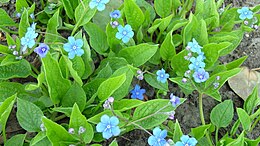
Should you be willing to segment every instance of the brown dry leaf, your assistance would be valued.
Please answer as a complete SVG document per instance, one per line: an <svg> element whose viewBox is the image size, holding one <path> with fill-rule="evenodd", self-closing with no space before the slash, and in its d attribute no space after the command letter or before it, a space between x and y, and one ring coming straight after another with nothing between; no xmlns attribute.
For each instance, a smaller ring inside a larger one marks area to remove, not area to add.
<svg viewBox="0 0 260 146"><path fill-rule="evenodd" d="M258 84L258 95L260 98L260 73L256 71L248 69L247 67L242 67L242 69L240 73L233 77L228 80L229 85L233 91L245 101L247 98L252 92L254 87Z"/></svg>

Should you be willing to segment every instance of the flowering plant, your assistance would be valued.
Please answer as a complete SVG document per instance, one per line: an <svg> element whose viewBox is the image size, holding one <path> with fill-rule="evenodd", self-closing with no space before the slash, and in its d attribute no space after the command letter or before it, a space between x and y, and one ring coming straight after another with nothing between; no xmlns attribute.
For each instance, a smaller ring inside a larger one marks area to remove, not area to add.
<svg viewBox="0 0 260 146"><path fill-rule="evenodd" d="M60 0L33 2L29 0L16 0L16 11L14 15L9 15L4 9L0 8L0 29L4 34L5 41L0 45L0 132L5 145L28 145L35 146L48 145L59 146L102 145L105 141L137 129L145 131L149 136L145 138L147 144L153 146L235 145L259 145L260 139L250 139L247 135L252 131L259 120L260 110L255 108L260 104L256 87L244 104L244 108L236 108L238 119L227 134L219 136L219 130L230 125L234 114L233 100L223 100L219 90L229 78L233 77L241 71L240 65L245 61L246 56L222 65L219 58L228 54L235 50L245 34L257 30L260 22L259 6L238 8L227 6L223 11L222 7L224 1L204 0L197 0L195 4L193 0L156 0L150 3L144 0ZM189 95L196 96L193 100L198 102L198 109L201 122L200 126L192 128L190 134L180 128L185 121L177 118L179 107L190 99ZM26 131L11 138L7 136L6 127L10 115L13 108L20 126ZM208 113L210 118L205 121L204 117L203 102L204 98L211 98L220 103ZM8 0L2 0L0 3L13 3ZM110 145L118 145L115 139ZM241 123L242 128L238 128Z"/></svg>

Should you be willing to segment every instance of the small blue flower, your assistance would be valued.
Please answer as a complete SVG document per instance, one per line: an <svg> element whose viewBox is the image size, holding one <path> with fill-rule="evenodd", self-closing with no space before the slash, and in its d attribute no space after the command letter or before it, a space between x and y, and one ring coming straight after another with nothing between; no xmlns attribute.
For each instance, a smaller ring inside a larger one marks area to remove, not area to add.
<svg viewBox="0 0 260 146"><path fill-rule="evenodd" d="M96 127L97 132L102 132L102 134L103 138L108 139L113 136L117 136L119 135L121 131L119 127L120 126L116 126L120 123L119 122L118 118L114 116L110 117L107 115L103 115L101 118L101 122L98 123Z"/></svg>
<svg viewBox="0 0 260 146"><path fill-rule="evenodd" d="M121 38L124 43L130 42L128 41L134 36L134 32L132 30L131 26L127 24L127 26L126 24L124 28L122 25L119 25L118 28L118 32L116 34L116 38L121 40Z"/></svg>
<svg viewBox="0 0 260 146"><path fill-rule="evenodd" d="M198 141L194 138L192 137L191 139L188 135L184 135L181 137L181 141L179 141L174 145L177 146L195 146L196 145Z"/></svg>
<svg viewBox="0 0 260 146"><path fill-rule="evenodd" d="M209 73L205 71L205 70L200 68L199 70L198 68L198 70L194 72L193 77L196 83L198 83L205 82L209 77Z"/></svg>
<svg viewBox="0 0 260 146"><path fill-rule="evenodd" d="M79 39L75 40L75 38L71 36L69 37L68 38L68 43L64 44L63 47L66 52L68 52L68 56L71 60L72 59L76 56L74 55L81 56L84 54L84 50L82 49L81 49L83 45L83 43L82 39Z"/></svg>
<svg viewBox="0 0 260 146"><path fill-rule="evenodd" d="M202 48L194 38L193 37L192 42L190 42L189 41L188 46L193 53L197 53L200 54L201 52L201 48Z"/></svg>
<svg viewBox="0 0 260 146"><path fill-rule="evenodd" d="M151 146L164 146L168 143L167 142L165 139L167 135L167 131L166 130L162 130L158 127L157 127L153 129L153 135L148 138L148 144Z"/></svg>
<svg viewBox="0 0 260 146"><path fill-rule="evenodd" d="M143 100L144 96L142 95L147 91L144 89L140 89L142 88L138 85L135 85L135 88L129 92L133 95L130 96L132 97L130 98L137 99Z"/></svg>
<svg viewBox="0 0 260 146"><path fill-rule="evenodd" d="M253 12L251 10L250 11L248 7L242 7L242 8L237 10L237 12L241 15L239 17L241 20L245 20L247 18L248 19L252 19L253 17Z"/></svg>
<svg viewBox="0 0 260 146"><path fill-rule="evenodd" d="M170 95L171 100L170 98L170 101L173 107L175 107L180 104L180 98L174 95L173 94L172 92Z"/></svg>
<svg viewBox="0 0 260 146"><path fill-rule="evenodd" d="M43 43L40 43L40 45L34 49L34 52L38 54L41 58L44 58L49 50L50 50L49 46Z"/></svg>
<svg viewBox="0 0 260 146"><path fill-rule="evenodd" d="M166 71L164 69L160 69L162 70L159 70L156 72L157 76L157 81L164 83L166 82L169 77L169 74L164 72Z"/></svg>
<svg viewBox="0 0 260 146"><path fill-rule="evenodd" d="M114 11L110 13L110 17L113 18L117 19L121 17L121 14L119 10L114 10Z"/></svg>
<svg viewBox="0 0 260 146"><path fill-rule="evenodd" d="M28 26L27 31L24 37L21 38L21 45L23 46L22 49L23 53L27 48L27 47L32 48L35 44L35 39L38 35L39 34L35 32L36 27L36 23L34 23L29 27Z"/></svg>
<svg viewBox="0 0 260 146"><path fill-rule="evenodd" d="M110 1L108 0L91 0L90 4L89 2L89 7L92 9L96 7L97 7L98 11L103 11L105 8L105 4L106 4Z"/></svg>
<svg viewBox="0 0 260 146"><path fill-rule="evenodd" d="M199 55L200 56L195 57L197 58L193 57L190 59L191 63L189 66L190 71L191 70L195 70L195 71L199 69L200 68L204 68L205 67L205 63L203 61L204 57L203 59L203 56Z"/></svg>

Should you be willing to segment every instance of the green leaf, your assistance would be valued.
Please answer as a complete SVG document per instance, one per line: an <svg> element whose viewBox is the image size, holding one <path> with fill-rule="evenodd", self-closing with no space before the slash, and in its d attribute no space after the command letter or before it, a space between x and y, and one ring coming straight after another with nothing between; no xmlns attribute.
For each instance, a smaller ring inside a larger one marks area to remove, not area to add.
<svg viewBox="0 0 260 146"><path fill-rule="evenodd" d="M23 146L26 135L27 134L20 134L16 135L12 137L6 142L4 146Z"/></svg>
<svg viewBox="0 0 260 146"><path fill-rule="evenodd" d="M121 99L123 98L129 94L129 88L132 82L132 81L134 74L134 73L131 69L132 66L129 65L127 66L122 67L115 71L113 75L110 77L115 77L125 73L126 77L126 78L125 82L111 95L117 100Z"/></svg>
<svg viewBox="0 0 260 146"><path fill-rule="evenodd" d="M111 77L109 78L100 85L97 92L98 94L98 96L101 101L105 101L110 96L125 82L126 78L126 74L125 73L123 74L119 75L121 76Z"/></svg>
<svg viewBox="0 0 260 146"><path fill-rule="evenodd" d="M76 105L78 104L74 104L71 115L70 120L69 126L70 128L74 128L76 135L78 132L80 127L81 127L85 128L85 132L81 134L80 134L79 138L82 137L83 137L83 141L86 143L90 143L93 138L94 134L92 126L88 123L86 117L83 115L81 113L78 106Z"/></svg>
<svg viewBox="0 0 260 146"><path fill-rule="evenodd" d="M169 100L159 99L154 99L156 100L151 100L137 107L134 113L132 122L134 122L139 125L146 129L149 129L161 124L162 123L168 118L168 115L163 112L170 112L174 110L173 105L172 107L170 103L169 105ZM138 120L142 119L145 118L144 120L138 121ZM152 115L154 116L151 116Z"/></svg>
<svg viewBox="0 0 260 146"><path fill-rule="evenodd" d="M160 48L160 53L163 60L172 60L172 59L176 54L175 47L173 43L172 36L172 31L168 33L165 38Z"/></svg>
<svg viewBox="0 0 260 146"><path fill-rule="evenodd" d="M6 123L11 112L13 108L13 105L15 101L16 95L13 95L9 97L0 105L0 134L1 132L3 136L4 135L3 137L7 137L5 135L6 133L5 131Z"/></svg>
<svg viewBox="0 0 260 146"><path fill-rule="evenodd" d="M0 22L0 26L12 26L16 25L16 24L5 11L4 9L0 8L0 17L2 20Z"/></svg>
<svg viewBox="0 0 260 146"><path fill-rule="evenodd" d="M90 22L85 25L84 26L85 31L87 32L90 38L90 44L93 49L100 54L105 54L106 50L107 52L108 46L107 37L105 32L95 24Z"/></svg>
<svg viewBox="0 0 260 146"><path fill-rule="evenodd" d="M255 86L252 92L248 97L244 103L243 109L244 108L248 114L251 114L253 110L254 110L257 105L258 102L259 104L259 100L260 100L258 96L258 86L259 85Z"/></svg>
<svg viewBox="0 0 260 146"><path fill-rule="evenodd" d="M145 81L150 85L155 88L165 91L169 91L168 86L168 82L164 83L162 83L157 80L157 76L155 75L149 74L145 74L144 77Z"/></svg>
<svg viewBox="0 0 260 146"><path fill-rule="evenodd" d="M0 0L0 3L6 3L10 1L11 0Z"/></svg>
<svg viewBox="0 0 260 146"><path fill-rule="evenodd" d="M186 93L191 93L194 89L194 87L192 83L191 79L188 79L186 83L183 83L182 80L184 78L180 77L175 77L177 78L170 78L169 80L179 85L181 88L186 90L188 92Z"/></svg>
<svg viewBox="0 0 260 146"><path fill-rule="evenodd" d="M75 10L75 15L76 23L74 28L73 31L74 32L76 31L78 27L82 26L88 23L95 14L96 13L96 9L91 9L89 8L89 4L90 0L84 0L83 3L80 3Z"/></svg>
<svg viewBox="0 0 260 146"><path fill-rule="evenodd" d="M22 60L12 63L11 63L7 65L0 65L0 70L1 74L0 75L0 79L9 80L7 79L16 78L24 78L29 76L31 72L31 68L29 62L23 59Z"/></svg>
<svg viewBox="0 0 260 146"><path fill-rule="evenodd" d="M222 127L227 127L231 122L233 118L234 114L233 104L232 100L225 100L225 101L219 104L213 108L210 114L210 119L213 124L219 128Z"/></svg>
<svg viewBox="0 0 260 146"><path fill-rule="evenodd" d="M82 112L83 111L86 103L86 95L83 89L79 84L75 82L63 97L61 101L61 105L64 107L72 107L76 102L79 107Z"/></svg>
<svg viewBox="0 0 260 146"><path fill-rule="evenodd" d="M247 58L247 56L244 56L238 59L228 63L225 65L227 69L228 70L229 70L240 67Z"/></svg>
<svg viewBox="0 0 260 146"><path fill-rule="evenodd" d="M228 47L233 44L227 42L221 42L223 43L215 44L217 43L212 43L204 45L202 50L204 53L206 58L205 61L206 66L205 69L207 69L211 68L215 64L219 57L219 52L224 49Z"/></svg>
<svg viewBox="0 0 260 146"><path fill-rule="evenodd" d="M176 118L176 122L174 127L173 140L175 142L180 141L180 139L183 134L183 133L179 124L178 120Z"/></svg>
<svg viewBox="0 0 260 146"><path fill-rule="evenodd" d="M243 146L244 144L244 136L245 138L244 134L245 136L244 132L245 134L244 130L238 137L237 139L227 144L226 146Z"/></svg>
<svg viewBox="0 0 260 146"><path fill-rule="evenodd" d="M95 124L98 124L100 121L102 116L106 114L106 115L110 116L114 116L111 110L106 110L104 111L99 113L94 115L94 116L88 119L88 122ZM122 113L116 110L113 111L117 114L115 115L117 115L121 117L122 115L123 117ZM120 124L118 125L123 124L120 120Z"/></svg>
<svg viewBox="0 0 260 146"><path fill-rule="evenodd" d="M19 36L20 38L24 37L26 32L27 32L27 28L30 26L28 18L28 13L26 9L23 10L25 11L23 11L19 25Z"/></svg>
<svg viewBox="0 0 260 146"><path fill-rule="evenodd" d="M109 67L109 62L103 69L99 71L97 76L95 77L98 78L109 78L112 74L112 70L110 66Z"/></svg>
<svg viewBox="0 0 260 146"><path fill-rule="evenodd" d="M154 7L156 12L159 16L163 18L169 15L170 15L172 8L172 0L155 0L154 3Z"/></svg>
<svg viewBox="0 0 260 146"><path fill-rule="evenodd" d="M125 0L124 3L124 10L127 22L133 29L133 30L137 31L142 24L143 24L144 20L144 15L142 11L138 6L133 0Z"/></svg>
<svg viewBox="0 0 260 146"><path fill-rule="evenodd" d="M115 139L108 145L111 146L118 146L116 139Z"/></svg>
<svg viewBox="0 0 260 146"><path fill-rule="evenodd" d="M55 107L53 108L52 109L52 110L58 112L63 113L68 117L70 117L72 112L72 107Z"/></svg>
<svg viewBox="0 0 260 146"><path fill-rule="evenodd" d="M82 76L81 75L82 79L87 79L93 72L95 68L94 63L91 57L91 53L89 45L86 39L85 35L84 34L83 39L84 44L83 46L84 54L82 55L82 59L84 63L85 67L85 71L83 75ZM80 72L77 69L76 69L78 72ZM78 69L81 70L79 67Z"/></svg>
<svg viewBox="0 0 260 146"><path fill-rule="evenodd" d="M191 128L191 136L192 136L198 140L202 138L203 136L204 138L204 136L209 128L210 128L211 124L206 124L208 125L203 125L195 128Z"/></svg>
<svg viewBox="0 0 260 146"><path fill-rule="evenodd" d="M87 83L83 86L83 88L86 94L87 100L89 100L97 91L100 85L104 80L105 82L105 79L102 79L99 78L95 79Z"/></svg>
<svg viewBox="0 0 260 146"><path fill-rule="evenodd" d="M41 119L44 116L43 113L39 107L38 107L34 104L28 101L18 98L17 103L17 117L18 121L22 128L26 130L26 131L33 132L37 132L41 131L40 126L42 122Z"/></svg>
<svg viewBox="0 0 260 146"><path fill-rule="evenodd" d="M44 117L43 116L42 120L46 129L46 133L49 140L51 141L52 145L56 146L68 146L69 144L73 144L77 143L77 141L71 134L70 135L66 129L65 129L60 125Z"/></svg>
<svg viewBox="0 0 260 146"><path fill-rule="evenodd" d="M158 45L151 45L144 43L145 44L141 44L134 46L128 47L121 50L118 55L121 57L123 57L127 60L129 64L133 64L133 66L138 67L142 65L150 59L156 52L158 48Z"/></svg>
<svg viewBox="0 0 260 146"><path fill-rule="evenodd" d="M66 63L68 68L69 68L70 73L74 80L81 86L83 85L83 83L79 75L78 76L78 72L73 68L73 64L72 63L67 56L63 55L62 57L65 61L65 63ZM78 57L77 55L76 58Z"/></svg>
<svg viewBox="0 0 260 146"><path fill-rule="evenodd" d="M45 133L46 132L39 132L30 142L30 146L50 146L51 144L51 143L47 137Z"/></svg>
<svg viewBox="0 0 260 146"><path fill-rule="evenodd" d="M28 1L22 0L16 0L15 7L17 12L22 13L24 9L28 8L29 6L27 2Z"/></svg>
<svg viewBox="0 0 260 146"><path fill-rule="evenodd" d="M53 16L49 19L47 26L46 33L45 37L44 42L48 44L49 43L53 43L59 41L61 41L61 37L62 38L57 31L59 26L59 10L57 10Z"/></svg>
<svg viewBox="0 0 260 146"><path fill-rule="evenodd" d="M251 121L250 117L247 113L246 111L241 108L237 108L237 113L240 121L244 130L249 130L251 126Z"/></svg>
<svg viewBox="0 0 260 146"><path fill-rule="evenodd" d="M67 92L71 85L70 81L66 79L64 79L61 73L58 62L52 58L50 54L48 53L45 58L42 58L43 68L44 66L44 71L45 75L49 90L50 97L54 104L56 104L60 102L60 101ZM54 79L56 80L53 80Z"/></svg>
<svg viewBox="0 0 260 146"><path fill-rule="evenodd" d="M61 0L62 3L64 8L67 15L70 19L73 19L74 15L74 11L71 4L70 0Z"/></svg>
<svg viewBox="0 0 260 146"><path fill-rule="evenodd" d="M181 52L174 56L172 60L171 61L171 66L178 76L183 76L186 71L188 70L188 66L190 62L189 61L184 59L184 55L185 57L188 53L189 52L185 49L181 51Z"/></svg>
<svg viewBox="0 0 260 146"><path fill-rule="evenodd" d="M86 71L87 72L89 73L91 69L87 68L87 65L90 65L90 62L86 62L87 64L86 66L84 63L83 56L81 57L76 56L76 57L70 60L72 63L72 67L77 73L79 77L82 77ZM85 69L86 68L89 70L85 71ZM86 58L88 59L90 58ZM87 60L89 61L91 60Z"/></svg>
<svg viewBox="0 0 260 146"><path fill-rule="evenodd" d="M113 104L114 111L115 110L117 110L121 112L129 110L133 108L135 108L143 104L144 102L140 100L134 99L123 99L119 101L115 101Z"/></svg>

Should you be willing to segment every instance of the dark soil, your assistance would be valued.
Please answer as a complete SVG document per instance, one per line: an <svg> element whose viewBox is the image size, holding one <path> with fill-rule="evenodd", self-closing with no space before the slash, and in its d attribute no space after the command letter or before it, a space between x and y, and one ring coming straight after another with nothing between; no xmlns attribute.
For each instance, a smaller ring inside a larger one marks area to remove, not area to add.
<svg viewBox="0 0 260 146"><path fill-rule="evenodd" d="M176 85L171 85L170 83L170 88L173 93L182 98L187 98L186 102L178 107L176 111L176 119L178 119L184 134L190 134L190 129L201 125L199 113L198 100L197 101L198 96L196 92L191 95L185 96ZM232 61L244 56L248 56L248 59L244 62L243 66L247 66L251 69L260 67L260 31L257 30L247 35L250 36L245 36L238 48L228 55L219 59L224 64ZM143 131L139 130L135 130L117 138L119 146L144 146L148 145L147 140L149 135ZM241 98L234 93L226 83L221 89L220 92L223 100L232 99L235 107L242 107L244 102ZM19 125L16 118L14 109L8 121L6 129L9 138L14 135L18 133L24 133L24 131ZM209 116L212 109L215 106L220 103L210 97L205 96L203 100L204 112L206 123L209 123ZM233 6L241 7L242 6L253 6L257 4L260 4L260 0L229 0L225 3L233 3ZM15 17L15 6L9 6L14 4L14 0L10 0L12 1L8 4L0 7L6 9L11 16ZM246 136L254 139L260 136L260 123L258 123L253 131ZM219 139L222 136L231 129L231 125L230 127L220 129ZM155 92L149 87L146 88L148 97L154 96ZM233 123L238 119L236 114L233 119ZM109 145L109 142L105 142L104 145ZM0 145L1 143L1 137L0 139ZM240 131L239 130L238 135ZM5 42L0 42L1 43Z"/></svg>

